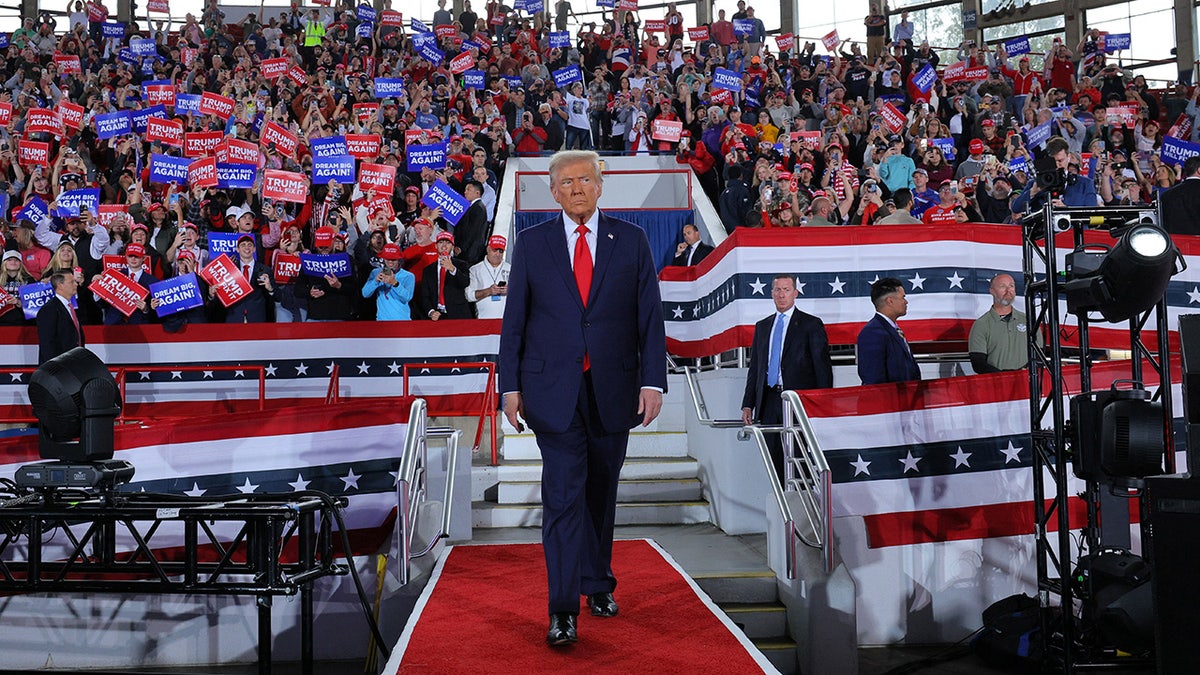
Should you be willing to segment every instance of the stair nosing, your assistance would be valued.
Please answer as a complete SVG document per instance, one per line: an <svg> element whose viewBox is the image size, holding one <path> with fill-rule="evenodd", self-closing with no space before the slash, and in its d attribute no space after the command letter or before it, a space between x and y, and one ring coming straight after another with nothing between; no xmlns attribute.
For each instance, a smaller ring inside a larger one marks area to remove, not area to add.
<svg viewBox="0 0 1200 675"><path fill-rule="evenodd" d="M646 507L657 506L655 507L702 506L708 507L710 503L706 501L700 501L689 500L683 501L629 502L618 502L617 508ZM482 501L484 502L474 502L472 508L511 508L530 509L534 508L541 509L543 505L539 503L525 504L501 504L494 502ZM482 506L475 506L479 504Z"/></svg>

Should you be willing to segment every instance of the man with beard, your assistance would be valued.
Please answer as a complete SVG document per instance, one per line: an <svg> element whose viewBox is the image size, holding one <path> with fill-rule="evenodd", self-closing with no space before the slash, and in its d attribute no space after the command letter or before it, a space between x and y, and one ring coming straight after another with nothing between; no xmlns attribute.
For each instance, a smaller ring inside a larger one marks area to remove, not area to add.
<svg viewBox="0 0 1200 675"><path fill-rule="evenodd" d="M999 273L992 279L989 289L994 304L985 314L975 321L970 332L968 346L972 368L978 374L1022 369L1028 365L1028 352L1026 315L1013 307L1016 289L1013 277L1006 273Z"/></svg>

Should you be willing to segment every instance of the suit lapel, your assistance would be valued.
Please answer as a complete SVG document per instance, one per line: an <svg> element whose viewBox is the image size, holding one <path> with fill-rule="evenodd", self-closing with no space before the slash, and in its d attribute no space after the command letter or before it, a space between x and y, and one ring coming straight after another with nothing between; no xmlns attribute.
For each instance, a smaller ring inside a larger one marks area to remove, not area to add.
<svg viewBox="0 0 1200 675"><path fill-rule="evenodd" d="M591 287L589 293L589 298L596 298L601 284L617 243L617 234L611 230L609 218L601 212L598 219L596 260Z"/></svg>
<svg viewBox="0 0 1200 675"><path fill-rule="evenodd" d="M549 249L548 258L562 277L566 286L574 291L570 293L581 311L583 307L582 300L577 289L577 285L571 263L570 257L567 251L567 242L563 217L560 213L553 226L546 232L545 243ZM593 289L595 285L595 277L593 277Z"/></svg>
<svg viewBox="0 0 1200 675"><path fill-rule="evenodd" d="M794 308L792 314L791 319L789 320L781 357L785 357L789 355L795 347L796 343L800 338L800 312L798 308Z"/></svg>

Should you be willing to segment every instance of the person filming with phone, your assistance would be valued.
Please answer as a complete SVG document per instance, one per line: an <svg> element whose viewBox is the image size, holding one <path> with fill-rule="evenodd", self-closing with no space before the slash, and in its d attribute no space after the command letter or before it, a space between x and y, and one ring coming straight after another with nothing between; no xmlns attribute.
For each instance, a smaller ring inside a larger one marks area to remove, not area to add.
<svg viewBox="0 0 1200 675"><path fill-rule="evenodd" d="M485 259L470 267L470 280L466 292L467 299L475 304L477 317L487 319L499 319L503 317L507 298L507 282L511 266L505 259L507 241L503 235L493 235L488 239Z"/></svg>

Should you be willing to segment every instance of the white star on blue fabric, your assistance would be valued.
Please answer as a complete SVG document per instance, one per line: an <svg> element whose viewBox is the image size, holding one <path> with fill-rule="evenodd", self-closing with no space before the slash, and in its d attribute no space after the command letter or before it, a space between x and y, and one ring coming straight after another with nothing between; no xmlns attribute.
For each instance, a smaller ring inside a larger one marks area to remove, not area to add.
<svg viewBox="0 0 1200 675"><path fill-rule="evenodd" d="M844 293L844 288L845 282L840 281L840 276L835 276L835 282L827 282L831 287L831 294Z"/></svg>
<svg viewBox="0 0 1200 675"><path fill-rule="evenodd" d="M206 489L202 489L198 487L198 483L194 482L192 489L184 492L184 494L190 497L199 497L205 494Z"/></svg>
<svg viewBox="0 0 1200 675"><path fill-rule="evenodd" d="M1015 448L1011 440L1007 443L1007 447L1000 450L1005 456L1005 464L1012 462L1019 462L1020 460L1019 454L1023 449L1023 447L1017 446Z"/></svg>
<svg viewBox="0 0 1200 675"><path fill-rule="evenodd" d="M254 493L258 486L250 483L248 475L243 485L237 487L238 491L244 494L250 494Z"/></svg>
<svg viewBox="0 0 1200 675"><path fill-rule="evenodd" d="M759 295L765 294L764 289L766 284L762 282L760 278L756 278L755 281L749 284L752 290L752 294Z"/></svg>
<svg viewBox="0 0 1200 675"><path fill-rule="evenodd" d="M923 458L921 457L914 457L910 449L909 449L906 457L898 460L900 462L905 466L903 473L907 473L909 470L919 472L918 462Z"/></svg>
<svg viewBox="0 0 1200 675"><path fill-rule="evenodd" d="M868 468L871 462L863 460L860 453L856 458L856 461L850 463L855 469L854 477L862 474L871 475Z"/></svg>
<svg viewBox="0 0 1200 675"><path fill-rule="evenodd" d="M296 367L297 375L307 375L307 366L303 362L298 366Z"/></svg>
<svg viewBox="0 0 1200 675"><path fill-rule="evenodd" d="M264 370L266 376L275 376L277 368L272 365L274 364L269 364Z"/></svg>
<svg viewBox="0 0 1200 675"><path fill-rule="evenodd" d="M923 284L925 279L920 276L917 272L914 277L910 281L913 290L919 289L923 290Z"/></svg>
<svg viewBox="0 0 1200 675"><path fill-rule="evenodd" d="M171 371L171 378L174 379L182 379L182 371Z"/></svg>
<svg viewBox="0 0 1200 675"><path fill-rule="evenodd" d="M20 373L11 373L12 382L20 382L21 380L22 374Z"/></svg>
<svg viewBox="0 0 1200 675"><path fill-rule="evenodd" d="M962 282L966 279L958 276L957 271L954 271L953 276L946 278L950 283L950 288L956 288L963 289Z"/></svg>
<svg viewBox="0 0 1200 675"><path fill-rule="evenodd" d="M359 374L368 374L370 366L365 362L360 363L357 367Z"/></svg>
<svg viewBox="0 0 1200 675"><path fill-rule="evenodd" d="M684 311L682 306L677 306L672 312L674 319L680 319L683 317Z"/></svg>
<svg viewBox="0 0 1200 675"><path fill-rule="evenodd" d="M389 374L398 374L401 370L402 366L393 361L392 363L388 365L389 370Z"/></svg>
<svg viewBox="0 0 1200 675"><path fill-rule="evenodd" d="M797 291L799 295L803 295L804 293L804 288L807 284L804 282L799 282L797 285Z"/></svg>
<svg viewBox="0 0 1200 675"><path fill-rule="evenodd" d="M306 490L311 481L305 480L302 475L298 473L296 481L288 483L295 491L302 491Z"/></svg>
<svg viewBox="0 0 1200 675"><path fill-rule="evenodd" d="M339 479L344 483L344 489L351 489L349 488L359 489L358 480L362 476L355 474L352 468L351 468L346 476Z"/></svg>
<svg viewBox="0 0 1200 675"><path fill-rule="evenodd" d="M955 468L962 466L970 468L969 457L973 454L971 453L964 452L960 446L959 446L956 453L950 455L955 461Z"/></svg>
<svg viewBox="0 0 1200 675"><path fill-rule="evenodd" d="M1193 288L1193 290L1187 293L1189 297L1189 304L1194 302L1196 303L1200 303L1200 286L1198 286Z"/></svg>

